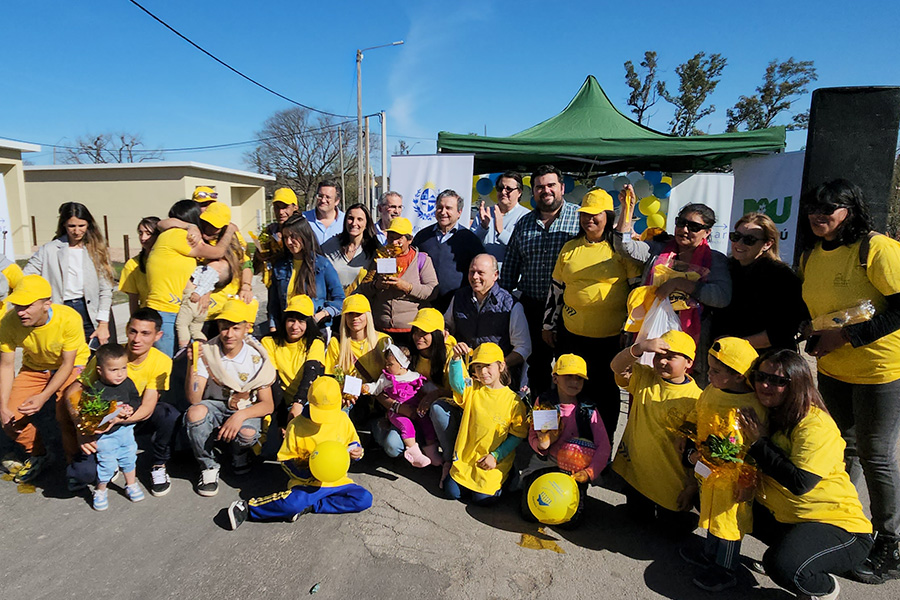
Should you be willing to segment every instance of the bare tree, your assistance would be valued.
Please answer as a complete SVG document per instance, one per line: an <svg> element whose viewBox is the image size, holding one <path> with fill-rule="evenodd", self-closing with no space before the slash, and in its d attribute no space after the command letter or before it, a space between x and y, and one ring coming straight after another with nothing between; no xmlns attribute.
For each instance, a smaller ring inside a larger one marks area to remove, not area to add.
<svg viewBox="0 0 900 600"><path fill-rule="evenodd" d="M74 148L67 149L62 158L62 162L69 164L113 163L130 163L164 159L164 153L158 149L152 150L142 148L144 144L139 134L119 133L104 133L96 135L80 136L76 139Z"/></svg>
<svg viewBox="0 0 900 600"><path fill-rule="evenodd" d="M786 61L779 63L775 59L767 66L762 85L756 88L757 94L749 96L741 96L735 106L727 110L728 122L728 131L737 131L742 124L749 130L753 130L771 127L780 114L790 110L793 103L808 92L807 85L818 78L813 61L795 61L792 56ZM803 129L808 128L808 110L793 116L791 124L786 127L790 130Z"/></svg>
<svg viewBox="0 0 900 600"><path fill-rule="evenodd" d="M676 72L679 77L678 95L671 94L667 89L664 82L658 82L658 94L675 106L675 114L670 124L672 134L681 136L698 135L704 132L696 127L698 122L715 111L715 105L704 106L709 95L713 93L720 79L721 74L728 61L719 54L712 54L707 58L704 52L700 52L676 68Z"/></svg>
<svg viewBox="0 0 900 600"><path fill-rule="evenodd" d="M632 61L626 61L624 65L626 72L626 83L632 89L627 104L632 107L632 111L635 115L639 124L643 123L646 112L658 102L659 96L656 81L657 59L657 53L653 51L646 51L640 65L644 71L643 81L634 68Z"/></svg>

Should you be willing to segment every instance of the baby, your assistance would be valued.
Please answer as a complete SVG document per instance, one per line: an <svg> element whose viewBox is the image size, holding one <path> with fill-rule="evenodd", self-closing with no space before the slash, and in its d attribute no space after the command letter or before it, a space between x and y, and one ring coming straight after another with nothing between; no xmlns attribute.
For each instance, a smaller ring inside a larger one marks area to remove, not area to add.
<svg viewBox="0 0 900 600"><path fill-rule="evenodd" d="M179 347L183 348L192 340L207 340L202 331L208 311L208 302L204 305L201 301L201 297L225 286L232 280L231 268L227 260L221 259L197 266L184 290L184 294L176 320L176 331Z"/></svg>

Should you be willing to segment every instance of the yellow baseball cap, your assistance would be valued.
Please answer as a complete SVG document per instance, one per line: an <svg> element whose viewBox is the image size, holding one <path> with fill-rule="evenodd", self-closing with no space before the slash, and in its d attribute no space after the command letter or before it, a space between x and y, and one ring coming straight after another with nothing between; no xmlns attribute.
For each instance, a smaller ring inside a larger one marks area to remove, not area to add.
<svg viewBox="0 0 900 600"><path fill-rule="evenodd" d="M296 193L290 188L284 187L276 190L273 197L273 203L278 202L288 205L297 205L298 203Z"/></svg>
<svg viewBox="0 0 900 600"><path fill-rule="evenodd" d="M471 360L470 359L470 364L490 364L496 362L505 362L505 357L501 349L497 344L490 342L486 342L477 347Z"/></svg>
<svg viewBox="0 0 900 600"><path fill-rule="evenodd" d="M387 230L401 235L412 235L413 230L412 223L407 219L402 217L393 218Z"/></svg>
<svg viewBox="0 0 900 600"><path fill-rule="evenodd" d="M432 333L436 331L443 331L445 327L443 315L437 310L433 308L423 308L418 311L414 319L410 324L410 327L416 327L426 333Z"/></svg>
<svg viewBox="0 0 900 600"><path fill-rule="evenodd" d="M671 330L660 336L660 339L666 342L669 346L670 351L683 355L692 360L695 360L696 344L691 336L683 331L675 330Z"/></svg>
<svg viewBox="0 0 900 600"><path fill-rule="evenodd" d="M306 295L300 295L292 297L288 302L284 311L285 313L290 312L298 313L304 316L313 316L315 311L313 301Z"/></svg>
<svg viewBox="0 0 900 600"><path fill-rule="evenodd" d="M255 322L259 305L255 297L249 305L239 298L229 298L226 302L221 312L216 317L217 320L222 320L234 323L248 322L252 324Z"/></svg>
<svg viewBox="0 0 900 600"><path fill-rule="evenodd" d="M588 380L587 373L586 361L580 356L573 354L562 354L556 361L553 370L553 374L558 375L576 375Z"/></svg>
<svg viewBox="0 0 900 600"><path fill-rule="evenodd" d="M360 294L352 294L345 297L342 307L342 313L364 313L371 312L371 306L369 300L364 296Z"/></svg>
<svg viewBox="0 0 900 600"><path fill-rule="evenodd" d="M228 225L231 220L231 209L224 203L216 201L210 204L205 211L201 214L200 219L208 223L214 227L220 229Z"/></svg>
<svg viewBox="0 0 900 600"><path fill-rule="evenodd" d="M7 303L19 306L28 306L38 300L49 299L52 297L52 290L48 281L39 275L31 274L23 277L10 295L6 299Z"/></svg>
<svg viewBox="0 0 900 600"><path fill-rule="evenodd" d="M218 195L214 189L208 186L197 186L192 194L192 200L200 202L208 202L211 200L216 200Z"/></svg>
<svg viewBox="0 0 900 600"><path fill-rule="evenodd" d="M578 210L578 212L595 215L601 212L614 210L612 197L605 190L598 188L594 188L587 192L583 198L581 206Z"/></svg>
<svg viewBox="0 0 900 600"><path fill-rule="evenodd" d="M715 341L710 348L709 354L730 368L744 376L747 375L753 363L758 358L758 353L747 340L741 338L731 337L724 337Z"/></svg>
<svg viewBox="0 0 900 600"><path fill-rule="evenodd" d="M329 376L319 376L310 386L307 397L310 413L310 418L313 422L321 424L334 422L341 417L342 397L340 386L336 380Z"/></svg>

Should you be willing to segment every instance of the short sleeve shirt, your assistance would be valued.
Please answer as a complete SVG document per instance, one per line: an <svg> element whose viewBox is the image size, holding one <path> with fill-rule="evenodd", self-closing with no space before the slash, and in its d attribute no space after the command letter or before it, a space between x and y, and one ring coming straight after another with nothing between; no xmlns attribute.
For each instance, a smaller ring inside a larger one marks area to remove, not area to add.
<svg viewBox="0 0 900 600"><path fill-rule="evenodd" d="M36 371L55 370L62 366L62 352L76 351L75 366L84 366L87 362L90 352L85 340L82 318L74 309L64 305L52 304L49 321L40 327L24 327L15 312L7 312L0 322L0 352L15 352L16 348L23 347L23 367Z"/></svg>

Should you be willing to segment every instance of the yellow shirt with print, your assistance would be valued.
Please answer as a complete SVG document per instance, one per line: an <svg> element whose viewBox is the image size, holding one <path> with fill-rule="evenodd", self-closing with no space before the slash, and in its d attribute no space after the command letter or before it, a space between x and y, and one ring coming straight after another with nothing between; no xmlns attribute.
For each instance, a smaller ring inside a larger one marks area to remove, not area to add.
<svg viewBox="0 0 900 600"><path fill-rule="evenodd" d="M344 374L358 377L366 381L374 381L380 376L385 365L384 351L391 342L390 335L378 332L376 348L370 348L368 340L364 339L360 341L349 340L352 355L357 360L351 371L345 371ZM340 352L340 343L339 336L333 336L330 341L326 352L324 365L326 374L334 376L336 368L339 364Z"/></svg>
<svg viewBox="0 0 900 600"><path fill-rule="evenodd" d="M832 417L817 407L812 405L809 412L788 435L778 431L769 437L775 445L782 449L793 464L798 468L821 477L819 483L810 491L800 496L793 494L772 478L763 474L757 492L757 500L770 510L778 522L791 524L805 522L818 522L833 525L851 533L872 533L872 523L865 517L856 488L852 484L845 468L844 459L845 443Z"/></svg>
<svg viewBox="0 0 900 600"><path fill-rule="evenodd" d="M17 348L23 348L23 368L36 371L55 370L62 366L62 352L76 351L75 366L85 366L91 353L85 341L82 318L77 311L65 305L52 304L50 317L47 323L38 327L24 327L15 312L7 312L0 322L0 352L14 353Z"/></svg>
<svg viewBox="0 0 900 600"><path fill-rule="evenodd" d="M505 386L494 390L476 382L473 386L467 387L462 395L454 393L453 399L463 410L454 450L454 455L450 475L459 484L473 491L489 495L495 494L501 487L513 465L515 453L511 452L491 470L484 470L477 467L476 462L497 448L510 434L524 439L528 434L528 409L513 391Z"/></svg>
<svg viewBox="0 0 900 600"><path fill-rule="evenodd" d="M457 343L456 339L451 334L445 335L445 348L446 358L444 368L444 381L447 382L450 362L453 356L453 348ZM431 379L431 359L421 356L415 361L414 370L421 375L427 378ZM449 385L445 385L444 388L449 388Z"/></svg>
<svg viewBox="0 0 900 600"><path fill-rule="evenodd" d="M628 390L632 397L627 423L613 463L613 470L619 474L636 490L657 504L671 511L678 511L677 498L685 486L687 473L676 445L678 435L672 431L683 423L696 408L697 399L701 396L701 390L691 378L681 384L670 383L660 377L653 368L642 364L634 363L630 380L625 381L617 377L617 383Z"/></svg>
<svg viewBox="0 0 900 600"><path fill-rule="evenodd" d="M148 288L147 306L166 313L178 313L185 288L197 264L196 259L190 256L192 249L187 240L187 230L174 228L161 233L157 239L146 261L146 273Z"/></svg>
<svg viewBox="0 0 900 600"><path fill-rule="evenodd" d="M220 290L212 292L210 296L210 302L206 318L207 321L215 320L223 309L225 304L229 298L237 297L240 292L242 285L241 275L237 275L227 285ZM247 252L247 245L239 231L236 231L234 235L243 251L242 264L250 263L251 259Z"/></svg>
<svg viewBox="0 0 900 600"><path fill-rule="evenodd" d="M5 268L0 271L6 278L8 283L9 293L13 292L15 288L24 276L22 269L17 264L13 262ZM6 305L5 300L0 300L0 316L6 313Z"/></svg>
<svg viewBox="0 0 900 600"><path fill-rule="evenodd" d="M146 306L149 289L146 273L140 270L137 258L131 258L125 264L121 272L118 289L124 293L137 295L139 308Z"/></svg>
<svg viewBox="0 0 900 600"><path fill-rule="evenodd" d="M346 413L341 412L340 418L335 423L318 424L303 415L294 418L288 425L283 443L277 455L277 460L283 463L291 460L291 465L284 467L290 477L288 488L298 486L337 487L353 483L348 475L334 482L320 482L308 472L308 461L317 444L326 441L337 441L347 446L360 441L356 430Z"/></svg>
<svg viewBox="0 0 900 600"><path fill-rule="evenodd" d="M865 300L870 300L879 314L887 308L886 296L900 293L900 244L884 235L878 235L871 238L866 270L859 265L859 242L827 251L819 243L811 252L801 274L803 280L802 295L813 319L829 313L855 307ZM827 376L852 384L876 384L892 382L900 378L900 329L883 337L870 344L856 348L846 344L818 359L818 370Z"/></svg>
<svg viewBox="0 0 900 600"><path fill-rule="evenodd" d="M627 315L626 301L630 290L628 280L641 274L641 264L616 253L608 242L589 243L584 236L566 242L561 250L551 277L564 284L562 316L565 328L573 334L594 338L612 337L621 334Z"/></svg>
<svg viewBox="0 0 900 600"><path fill-rule="evenodd" d="M169 381L172 368L172 359L156 348L151 347L146 357L141 363L137 364L131 362L127 362L127 374L135 386L139 394L142 395L146 389L164 391L169 389ZM84 371L89 374L91 384L98 379L96 369L96 357L92 357Z"/></svg>
<svg viewBox="0 0 900 600"><path fill-rule="evenodd" d="M286 403L290 404L293 400L301 381L304 367L307 361L318 361L324 365L325 361L325 349L324 342L316 337L307 348L307 342L303 339L293 342L280 344L271 336L267 336L261 339L261 344L274 364L284 388L284 398Z"/></svg>

